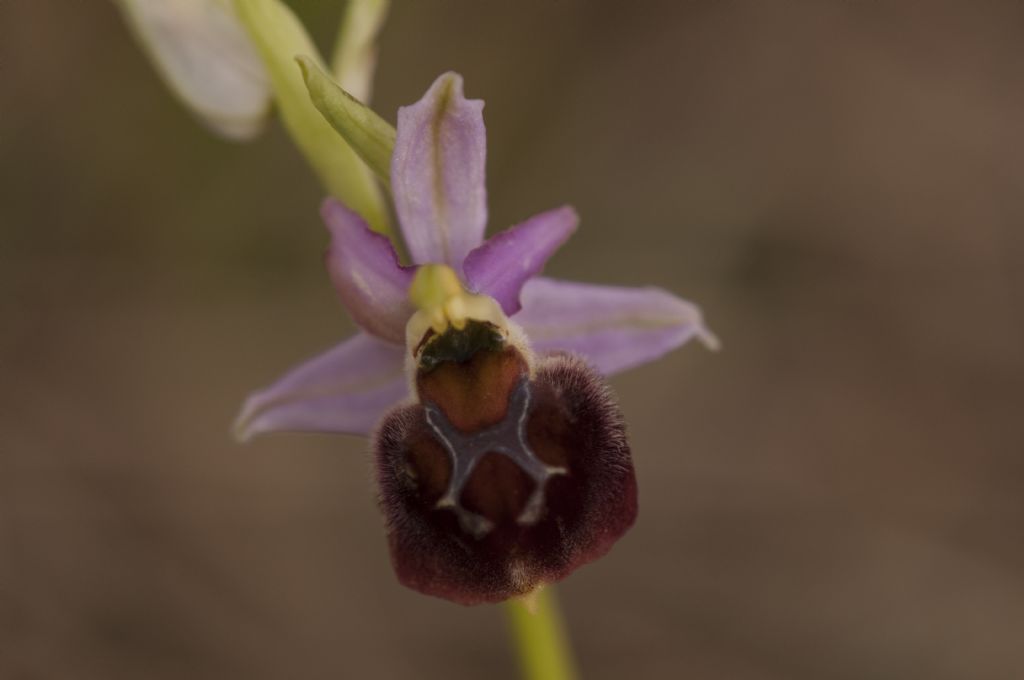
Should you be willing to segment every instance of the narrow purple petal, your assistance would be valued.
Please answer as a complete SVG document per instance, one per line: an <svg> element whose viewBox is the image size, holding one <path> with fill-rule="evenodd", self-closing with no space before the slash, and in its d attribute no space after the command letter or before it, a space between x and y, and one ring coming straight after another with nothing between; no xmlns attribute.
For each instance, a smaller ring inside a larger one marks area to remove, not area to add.
<svg viewBox="0 0 1024 680"><path fill-rule="evenodd" d="M399 344L404 343L406 323L414 311L406 293L414 275L414 268L400 266L395 251L387 238L370 230L364 219L336 200L330 198L324 201L321 212L332 238L326 259L328 271L339 296L357 324L375 336Z"/></svg>
<svg viewBox="0 0 1024 680"><path fill-rule="evenodd" d="M711 348L717 348L717 340L704 326L700 310L694 305L657 288L628 288L592 285L535 277L524 286L522 294L523 310L513 319L522 326L537 351L565 350L582 355L603 374L610 375L656 359L694 337L698 337Z"/></svg>
<svg viewBox="0 0 1024 680"><path fill-rule="evenodd" d="M257 434L275 431L310 431L347 433L364 435L370 433L386 411L407 397L409 390L403 367L404 353L403 347L384 342L364 333L360 333L328 351L294 368L272 385L248 396L233 428L237 437L244 441Z"/></svg>
<svg viewBox="0 0 1024 680"><path fill-rule="evenodd" d="M464 99L462 77L454 73L446 73L438 78L420 101L399 110L396 140L392 160L391 175L396 211L413 261L418 264L435 262L447 264L461 273L461 264L467 253L482 241L487 219L485 180L485 130L482 113L483 101Z"/></svg>
<svg viewBox="0 0 1024 680"><path fill-rule="evenodd" d="M519 296L523 285L542 270L546 262L577 228L578 217L574 209L566 205L537 215L494 236L468 254L464 263L464 270L467 281L473 290L484 293L496 299L508 316L518 312L521 307Z"/></svg>

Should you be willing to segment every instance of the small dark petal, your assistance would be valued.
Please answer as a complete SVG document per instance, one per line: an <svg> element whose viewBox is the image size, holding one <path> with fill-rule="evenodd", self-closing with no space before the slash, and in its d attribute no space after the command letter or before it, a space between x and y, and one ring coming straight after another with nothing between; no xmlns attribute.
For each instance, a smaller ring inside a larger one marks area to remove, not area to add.
<svg viewBox="0 0 1024 680"><path fill-rule="evenodd" d="M386 418L374 439L383 508L393 564L400 581L413 589L464 604L495 602L528 593L542 584L560 580L580 566L603 555L631 527L637 512L636 483L621 414L603 380L578 357L562 355L541 359L532 380L520 383L508 401L508 419L523 415L519 450L503 439L506 423L500 423L478 439L462 438L451 423L430 414L431 404L399 407ZM477 457L453 504L445 501L450 495L452 451ZM483 440L503 450L480 454L473 447ZM525 395L522 409L516 399ZM532 504L539 483L542 489Z"/></svg>

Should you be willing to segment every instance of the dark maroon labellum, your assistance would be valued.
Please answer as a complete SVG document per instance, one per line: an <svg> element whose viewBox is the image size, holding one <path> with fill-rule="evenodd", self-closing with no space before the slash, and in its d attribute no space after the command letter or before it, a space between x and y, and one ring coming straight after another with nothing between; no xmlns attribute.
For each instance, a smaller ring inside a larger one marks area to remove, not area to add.
<svg viewBox="0 0 1024 680"><path fill-rule="evenodd" d="M401 583L419 591L465 604L500 601L528 593L542 584L562 579L578 567L603 555L633 524L637 510L636 482L621 414L602 378L576 356L558 355L538 358L532 379L526 360L491 324L471 321L466 328L427 338L419 349L416 387L421 403L399 407L386 417L375 438L382 507L386 520L393 564Z"/></svg>

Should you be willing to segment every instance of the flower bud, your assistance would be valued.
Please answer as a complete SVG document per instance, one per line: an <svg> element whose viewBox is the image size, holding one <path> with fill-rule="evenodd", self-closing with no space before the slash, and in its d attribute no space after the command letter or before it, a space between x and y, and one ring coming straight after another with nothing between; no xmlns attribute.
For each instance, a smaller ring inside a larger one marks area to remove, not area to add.
<svg viewBox="0 0 1024 680"><path fill-rule="evenodd" d="M268 76L257 52L229 3L224 0L119 0L119 4L130 26L175 94L211 128L226 138L238 140L249 139L261 131L269 114L271 94Z"/></svg>

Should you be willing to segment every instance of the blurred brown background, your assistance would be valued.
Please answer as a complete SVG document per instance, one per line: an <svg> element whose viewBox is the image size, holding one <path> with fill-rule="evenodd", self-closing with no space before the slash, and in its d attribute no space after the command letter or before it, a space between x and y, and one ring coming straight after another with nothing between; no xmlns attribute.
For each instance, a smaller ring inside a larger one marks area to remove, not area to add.
<svg viewBox="0 0 1024 680"><path fill-rule="evenodd" d="M717 356L693 346L614 380L629 421L641 484L641 520L609 557L578 572L560 589L585 677L739 679L1024 678L1024 171L1024 2L735 1L397 0L383 39L375 105L390 118L446 68L465 74L468 94L487 100L492 230L566 201L583 215L583 228L547 271L562 278L662 286L700 303L725 346ZM244 393L353 331L320 266L326 239L316 213L322 191L278 128L251 145L227 145L204 131L173 101L107 2L0 0L0 677L17 679L516 678L498 608L465 609L403 590L390 573L364 440L349 437L273 435L242 447L227 434ZM337 2L293 2L324 42L336 28Z"/></svg>

